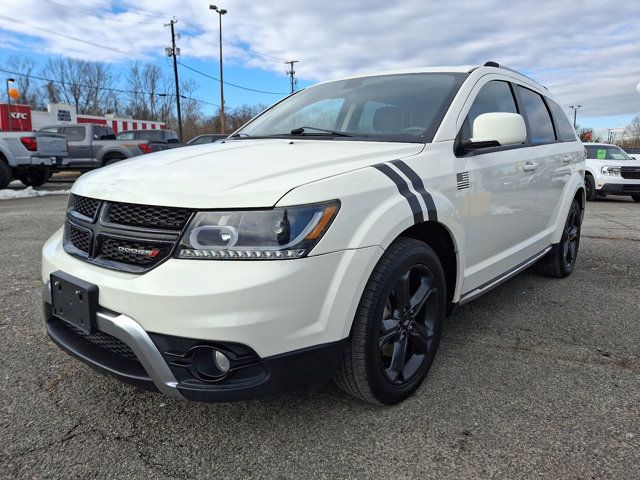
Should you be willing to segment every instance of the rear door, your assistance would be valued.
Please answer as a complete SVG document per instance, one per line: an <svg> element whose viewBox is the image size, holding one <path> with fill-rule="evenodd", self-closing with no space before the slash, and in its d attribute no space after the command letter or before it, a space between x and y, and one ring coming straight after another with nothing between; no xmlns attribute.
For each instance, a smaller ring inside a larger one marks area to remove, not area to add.
<svg viewBox="0 0 640 480"><path fill-rule="evenodd" d="M537 174L538 191L535 215L532 219L532 224L542 243L548 244L548 237L552 235L555 229L555 220L564 188L570 176L572 164L577 162L577 153L575 149L575 145L569 142L565 143L557 141L555 127L548 107L544 97L537 92L519 84L516 88L519 101L528 127L530 147L527 163Z"/></svg>
<svg viewBox="0 0 640 480"><path fill-rule="evenodd" d="M554 152L546 158L540 169L538 201L539 214L546 220L546 228L554 231L567 183L574 171L578 169L583 157L583 147L579 142L576 134L565 113L561 107L551 99L544 97L546 103L553 120L556 140Z"/></svg>

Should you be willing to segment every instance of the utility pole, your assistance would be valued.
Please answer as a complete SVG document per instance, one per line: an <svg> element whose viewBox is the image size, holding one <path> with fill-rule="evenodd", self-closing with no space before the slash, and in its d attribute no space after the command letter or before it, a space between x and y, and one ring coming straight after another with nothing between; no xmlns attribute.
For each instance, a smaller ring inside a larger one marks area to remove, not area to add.
<svg viewBox="0 0 640 480"><path fill-rule="evenodd" d="M577 127L577 112L581 107L581 105L571 105L570 108L574 110L574 119L573 124L575 130Z"/></svg>
<svg viewBox="0 0 640 480"><path fill-rule="evenodd" d="M178 127L179 132L178 134L180 142L182 142L182 125L181 112L179 86L179 82L177 64L177 55L179 55L179 49L176 48L175 37L175 30L174 26L177 21L174 17L169 23L164 26L170 26L171 32L172 47L166 49L167 54L173 57L174 78L175 82L176 98L177 111Z"/></svg>
<svg viewBox="0 0 640 480"><path fill-rule="evenodd" d="M290 89L291 93L294 93L296 85L297 85L297 80L295 79L295 75L294 64L300 62L297 60L290 60L283 62L285 64L289 66L289 67L286 72L287 76L291 77L290 78Z"/></svg>
<svg viewBox="0 0 640 480"><path fill-rule="evenodd" d="M9 85L15 82L16 81L12 78L7 78L6 81L6 89L8 105L8 117L9 131L12 131L12 125L11 106L11 98L10 89Z"/></svg>
<svg viewBox="0 0 640 480"><path fill-rule="evenodd" d="M224 92L223 69L222 39L222 16L226 14L228 10L219 8L215 5L210 5L209 8L217 12L219 16L219 54L220 88L220 133L224 134L225 132L226 121L224 109Z"/></svg>

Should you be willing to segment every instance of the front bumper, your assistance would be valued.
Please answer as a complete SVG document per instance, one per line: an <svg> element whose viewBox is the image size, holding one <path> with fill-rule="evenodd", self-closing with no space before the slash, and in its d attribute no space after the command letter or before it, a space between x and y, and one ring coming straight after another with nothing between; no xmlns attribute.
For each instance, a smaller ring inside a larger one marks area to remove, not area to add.
<svg viewBox="0 0 640 480"><path fill-rule="evenodd" d="M630 180L629 183L606 183L602 185L599 189L597 189L599 193L614 195L619 195L623 196L628 195L640 195L640 182L637 181L632 184Z"/></svg>
<svg viewBox="0 0 640 480"><path fill-rule="evenodd" d="M100 372L150 391L163 393L173 398L200 401L229 401L259 398L287 390L304 387L329 381L338 365L347 339L263 359L243 347L147 333L132 318L102 309L97 314L97 332L91 335L83 333L52 314L50 283L46 283L43 293L44 314L48 336L62 349ZM238 351L244 354L242 367L232 372L229 377L217 382L208 382L194 376L183 362L174 361L181 353L190 351L199 346Z"/></svg>

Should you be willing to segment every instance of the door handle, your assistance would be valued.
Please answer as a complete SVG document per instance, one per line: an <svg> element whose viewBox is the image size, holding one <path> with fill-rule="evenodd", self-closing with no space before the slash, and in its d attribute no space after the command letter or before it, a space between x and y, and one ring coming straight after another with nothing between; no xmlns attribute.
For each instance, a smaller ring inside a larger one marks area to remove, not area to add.
<svg viewBox="0 0 640 480"><path fill-rule="evenodd" d="M523 166L523 170L526 171L533 171L537 169L539 164L531 162L526 162Z"/></svg>
<svg viewBox="0 0 640 480"><path fill-rule="evenodd" d="M570 163L571 161L571 157L568 155L564 155L562 159L563 162L566 163Z"/></svg>

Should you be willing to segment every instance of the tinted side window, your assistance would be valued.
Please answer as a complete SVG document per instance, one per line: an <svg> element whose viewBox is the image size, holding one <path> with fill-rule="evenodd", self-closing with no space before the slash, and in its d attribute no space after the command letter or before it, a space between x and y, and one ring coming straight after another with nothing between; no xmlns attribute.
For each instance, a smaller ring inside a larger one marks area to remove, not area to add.
<svg viewBox="0 0 640 480"><path fill-rule="evenodd" d="M64 132L63 132L66 137L68 141L80 141L84 140L85 136L85 127L64 127Z"/></svg>
<svg viewBox="0 0 640 480"><path fill-rule="evenodd" d="M547 104L554 118L557 130L558 139L562 141L576 141L576 134L563 109L558 104L547 98Z"/></svg>
<svg viewBox="0 0 640 480"><path fill-rule="evenodd" d="M117 139L120 140L133 140L134 138L134 132L122 132L117 135Z"/></svg>
<svg viewBox="0 0 640 480"><path fill-rule="evenodd" d="M494 80L489 82L482 87L475 99L470 109L462 128L462 132L463 138L471 138L471 128L473 123L478 116L485 113L501 112L514 113L518 113L516 105L510 86L507 82Z"/></svg>
<svg viewBox="0 0 640 480"><path fill-rule="evenodd" d="M540 144L555 141L555 135L553 125L547 108L541 96L537 93L524 87L518 86L519 92L522 100L524 113L528 120L530 131L531 144Z"/></svg>

